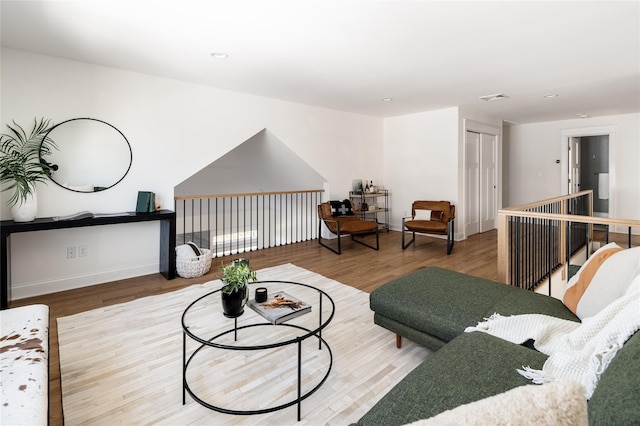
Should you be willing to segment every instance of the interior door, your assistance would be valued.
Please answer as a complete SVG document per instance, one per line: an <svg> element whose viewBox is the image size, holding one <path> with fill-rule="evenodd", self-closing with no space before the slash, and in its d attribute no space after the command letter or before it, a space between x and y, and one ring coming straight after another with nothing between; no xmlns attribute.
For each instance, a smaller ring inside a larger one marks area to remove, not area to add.
<svg viewBox="0 0 640 426"><path fill-rule="evenodd" d="M478 133L467 131L465 137L465 162L466 180L465 184L466 188L465 193L465 234L468 236L480 232L480 134Z"/></svg>
<svg viewBox="0 0 640 426"><path fill-rule="evenodd" d="M580 138L576 137L569 137L569 148L568 158L569 170L568 193L571 194L576 193L580 191L580 155L579 151L580 143L579 145Z"/></svg>
<svg viewBox="0 0 640 426"><path fill-rule="evenodd" d="M465 205L465 234L469 236L481 232L492 230L496 227L497 201L497 136L467 131L465 137L465 168L466 172Z"/></svg>
<svg viewBox="0 0 640 426"><path fill-rule="evenodd" d="M496 225L497 197L497 136L493 135L481 134L480 137L480 192L479 196L480 200L479 206L480 214L480 232L485 232L494 229Z"/></svg>

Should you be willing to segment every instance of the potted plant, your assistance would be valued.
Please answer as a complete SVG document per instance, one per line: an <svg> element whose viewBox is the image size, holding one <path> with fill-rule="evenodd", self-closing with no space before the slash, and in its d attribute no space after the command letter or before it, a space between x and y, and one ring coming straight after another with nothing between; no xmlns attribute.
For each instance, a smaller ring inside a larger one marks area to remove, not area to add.
<svg viewBox="0 0 640 426"><path fill-rule="evenodd" d="M237 259L222 267L223 276L221 280L223 283L221 290L221 296L223 312L226 317L235 318L243 314L245 305L248 300L249 292L247 284L256 281L256 272L251 270L247 259Z"/></svg>
<svg viewBox="0 0 640 426"><path fill-rule="evenodd" d="M27 222L35 219L37 211L36 183L41 182L46 183L52 172L56 167L41 159L41 156L50 154L52 150L58 148L52 140L46 136L51 128L50 120L43 118L39 120L34 119L33 128L29 134L19 125L14 121L12 126L7 124L10 134L0 134L0 182L3 191L10 190L14 191L7 203L11 209L14 221L19 222Z"/></svg>

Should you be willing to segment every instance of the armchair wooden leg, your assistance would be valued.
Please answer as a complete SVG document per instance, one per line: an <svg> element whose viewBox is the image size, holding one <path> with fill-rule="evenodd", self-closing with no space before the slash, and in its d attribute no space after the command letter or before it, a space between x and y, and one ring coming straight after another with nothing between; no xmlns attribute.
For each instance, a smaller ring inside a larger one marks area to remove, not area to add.
<svg viewBox="0 0 640 426"><path fill-rule="evenodd" d="M396 334L396 346L398 349L401 348L402 342L402 336L401 336L398 334Z"/></svg>

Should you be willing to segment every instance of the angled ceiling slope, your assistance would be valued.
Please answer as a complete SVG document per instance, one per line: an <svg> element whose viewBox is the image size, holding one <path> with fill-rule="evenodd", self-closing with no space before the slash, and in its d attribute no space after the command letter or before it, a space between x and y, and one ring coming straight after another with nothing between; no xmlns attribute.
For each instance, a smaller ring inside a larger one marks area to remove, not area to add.
<svg viewBox="0 0 640 426"><path fill-rule="evenodd" d="M179 184L174 189L174 196L198 196L308 190L313 189L322 189L326 180L266 128L259 132L238 146Z"/></svg>

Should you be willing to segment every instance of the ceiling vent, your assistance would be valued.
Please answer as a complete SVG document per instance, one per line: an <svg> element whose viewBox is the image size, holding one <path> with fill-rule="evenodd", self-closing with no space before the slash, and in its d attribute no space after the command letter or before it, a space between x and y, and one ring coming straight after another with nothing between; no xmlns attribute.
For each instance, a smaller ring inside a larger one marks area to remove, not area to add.
<svg viewBox="0 0 640 426"><path fill-rule="evenodd" d="M499 93L497 94L487 95L479 97L479 99L486 101L492 101L504 99L508 98L509 97L501 93Z"/></svg>

